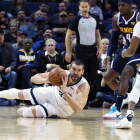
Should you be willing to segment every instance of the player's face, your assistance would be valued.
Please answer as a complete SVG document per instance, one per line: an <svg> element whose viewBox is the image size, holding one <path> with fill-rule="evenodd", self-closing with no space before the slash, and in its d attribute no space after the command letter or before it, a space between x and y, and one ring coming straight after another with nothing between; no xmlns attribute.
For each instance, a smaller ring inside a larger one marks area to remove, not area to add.
<svg viewBox="0 0 140 140"><path fill-rule="evenodd" d="M69 70L70 70L70 76L73 82L75 82L79 81L81 76L83 75L84 71L83 66L81 65L77 65L73 63Z"/></svg>
<svg viewBox="0 0 140 140"><path fill-rule="evenodd" d="M118 8L121 15L122 16L124 16L131 12L131 7L133 6L124 2L118 2Z"/></svg>
<svg viewBox="0 0 140 140"><path fill-rule="evenodd" d="M82 15L84 16L88 14L89 10L90 7L88 2L81 2L79 8L81 12Z"/></svg>

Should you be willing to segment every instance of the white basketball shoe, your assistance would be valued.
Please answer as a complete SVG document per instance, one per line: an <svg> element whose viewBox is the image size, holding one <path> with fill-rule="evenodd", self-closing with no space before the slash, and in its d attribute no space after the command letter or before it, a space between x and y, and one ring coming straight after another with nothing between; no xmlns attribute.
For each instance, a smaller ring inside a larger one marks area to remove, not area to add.
<svg viewBox="0 0 140 140"><path fill-rule="evenodd" d="M124 129L122 128L127 129L131 129L132 127L132 119L134 115L134 112L132 110L128 110L130 111L127 111L127 113L125 117L118 123L116 124L115 128L118 129Z"/></svg>

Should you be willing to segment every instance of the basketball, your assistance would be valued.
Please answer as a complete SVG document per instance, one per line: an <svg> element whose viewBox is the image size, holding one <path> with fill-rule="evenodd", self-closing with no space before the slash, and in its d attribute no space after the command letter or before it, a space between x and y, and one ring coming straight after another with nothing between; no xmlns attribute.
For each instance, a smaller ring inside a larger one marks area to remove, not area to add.
<svg viewBox="0 0 140 140"><path fill-rule="evenodd" d="M62 76L63 78L66 74L66 73L63 69L59 68L55 68L51 70L49 74L49 80L52 85L58 86L62 85Z"/></svg>

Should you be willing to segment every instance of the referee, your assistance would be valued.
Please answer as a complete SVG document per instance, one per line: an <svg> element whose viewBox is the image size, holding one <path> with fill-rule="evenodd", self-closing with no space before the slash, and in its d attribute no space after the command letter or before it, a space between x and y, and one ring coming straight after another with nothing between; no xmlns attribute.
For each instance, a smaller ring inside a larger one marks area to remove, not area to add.
<svg viewBox="0 0 140 140"><path fill-rule="evenodd" d="M81 12L81 14L77 16L70 22L67 32L65 40L66 48L66 53L65 60L68 62L72 61L71 60L70 41L70 37L73 33L75 30L77 37L77 44L75 48L75 51L76 59L80 59L84 62L85 66L85 68L84 77L87 78L88 81L91 87L93 85L97 75L98 63L98 59L100 58L101 54L101 39L98 26L96 20L92 17L89 15L89 11L90 7L89 2L86 0L81 0L79 3L79 8ZM97 47L96 45L97 42Z"/></svg>

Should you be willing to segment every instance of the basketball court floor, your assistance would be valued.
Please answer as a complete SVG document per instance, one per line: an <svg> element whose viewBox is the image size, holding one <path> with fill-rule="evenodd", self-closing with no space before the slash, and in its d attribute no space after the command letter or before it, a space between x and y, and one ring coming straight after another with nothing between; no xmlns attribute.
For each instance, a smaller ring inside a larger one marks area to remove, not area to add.
<svg viewBox="0 0 140 140"><path fill-rule="evenodd" d="M24 118L19 116L16 112L18 108L18 106L14 106L16 107L0 107L0 140L140 140L140 109L136 109L133 124L133 129L131 130L114 129L114 127L117 121L111 120L112 121L104 120L102 119L102 115L108 112L110 110L108 109L103 109L91 108L87 110L83 110L80 114L74 114L66 119L48 119L36 118L38 119L30 118ZM126 110L125 108L123 111L123 115L125 114Z"/></svg>

